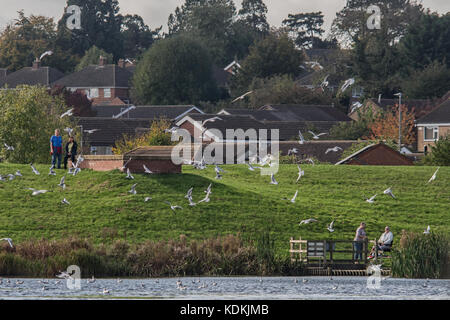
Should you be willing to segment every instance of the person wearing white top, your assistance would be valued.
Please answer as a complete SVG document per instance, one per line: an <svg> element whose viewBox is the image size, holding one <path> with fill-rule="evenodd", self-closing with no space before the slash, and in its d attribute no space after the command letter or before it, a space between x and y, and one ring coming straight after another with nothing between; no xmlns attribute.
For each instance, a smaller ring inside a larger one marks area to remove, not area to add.
<svg viewBox="0 0 450 320"><path fill-rule="evenodd" d="M393 234L390 230L389 226L385 226L385 231L380 237L377 244L379 252L380 251L390 251L392 246L393 240ZM369 258L373 258L375 254L375 245L372 249L371 256L370 254Z"/></svg>

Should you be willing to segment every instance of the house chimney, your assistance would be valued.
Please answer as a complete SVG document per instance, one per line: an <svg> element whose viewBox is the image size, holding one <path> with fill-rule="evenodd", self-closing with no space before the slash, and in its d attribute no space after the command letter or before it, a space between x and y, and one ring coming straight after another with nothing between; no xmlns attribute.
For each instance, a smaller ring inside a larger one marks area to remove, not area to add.
<svg viewBox="0 0 450 320"><path fill-rule="evenodd" d="M40 63L41 63L39 59L37 57L36 59L33 63L32 69L35 70L39 69L40 67Z"/></svg>
<svg viewBox="0 0 450 320"><path fill-rule="evenodd" d="M119 59L118 63L116 64L121 68L125 68L125 60L123 59Z"/></svg>
<svg viewBox="0 0 450 320"><path fill-rule="evenodd" d="M99 66L105 66L107 62L105 57L101 56L100 55L99 62Z"/></svg>

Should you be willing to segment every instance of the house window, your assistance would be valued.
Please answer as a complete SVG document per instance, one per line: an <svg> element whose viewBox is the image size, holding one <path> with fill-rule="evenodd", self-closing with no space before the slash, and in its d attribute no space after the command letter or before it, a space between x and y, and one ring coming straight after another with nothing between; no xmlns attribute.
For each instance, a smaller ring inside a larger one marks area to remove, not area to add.
<svg viewBox="0 0 450 320"><path fill-rule="evenodd" d="M427 141L434 141L438 139L438 127L425 127L424 130L424 140Z"/></svg>
<svg viewBox="0 0 450 320"><path fill-rule="evenodd" d="M90 151L91 154L96 155L97 153L97 147L93 146L91 146Z"/></svg>
<svg viewBox="0 0 450 320"><path fill-rule="evenodd" d="M352 97L359 97L363 96L364 92L364 89L362 87L358 86L357 87L353 87L352 90Z"/></svg>
<svg viewBox="0 0 450 320"><path fill-rule="evenodd" d="M105 89L104 90L104 98L111 98L111 89L109 88Z"/></svg>
<svg viewBox="0 0 450 320"><path fill-rule="evenodd" d="M93 98L98 98L99 96L99 90L97 88L94 88L90 89L90 97Z"/></svg>

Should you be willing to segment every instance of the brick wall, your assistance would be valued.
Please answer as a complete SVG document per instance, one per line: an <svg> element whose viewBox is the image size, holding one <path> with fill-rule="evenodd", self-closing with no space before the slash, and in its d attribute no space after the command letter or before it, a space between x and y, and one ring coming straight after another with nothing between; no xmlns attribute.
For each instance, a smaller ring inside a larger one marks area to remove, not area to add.
<svg viewBox="0 0 450 320"><path fill-rule="evenodd" d="M135 160L131 160L127 165L127 169L128 167L132 173L144 173L143 165L145 164L149 169L155 173L181 173L182 171L181 165L176 165L172 163L171 159L166 159L162 160L156 159L139 159ZM126 161L124 161L122 156L103 156L101 155L95 156L89 155L91 156L84 156L85 160L81 164L81 169L90 169L96 171L110 171L118 169L121 169Z"/></svg>
<svg viewBox="0 0 450 320"><path fill-rule="evenodd" d="M417 146L418 152L424 152L425 146L427 146L427 151L430 152L432 146L436 146L434 141L424 141L424 127L417 127ZM446 135L450 135L450 127L448 126L440 126L439 129L439 137L445 137Z"/></svg>

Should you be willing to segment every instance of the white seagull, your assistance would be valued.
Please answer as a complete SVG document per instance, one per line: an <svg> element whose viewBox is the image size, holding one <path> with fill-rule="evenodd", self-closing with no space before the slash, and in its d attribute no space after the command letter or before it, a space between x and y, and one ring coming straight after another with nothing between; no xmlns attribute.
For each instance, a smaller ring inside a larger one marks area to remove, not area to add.
<svg viewBox="0 0 450 320"><path fill-rule="evenodd" d="M349 78L351 79L346 80L340 90L341 92L345 92L345 91L347 88L355 83L355 79L353 78Z"/></svg>
<svg viewBox="0 0 450 320"><path fill-rule="evenodd" d="M270 184L278 185L278 183L275 179L275 177L273 173L272 173L271 177L271 181Z"/></svg>
<svg viewBox="0 0 450 320"><path fill-rule="evenodd" d="M89 130L84 130L85 133L92 134L97 131L100 131L100 129L91 129Z"/></svg>
<svg viewBox="0 0 450 320"><path fill-rule="evenodd" d="M41 60L46 56L51 56L53 53L53 51L49 50L51 51L47 51L42 54L39 59L40 60Z"/></svg>
<svg viewBox="0 0 450 320"><path fill-rule="evenodd" d="M23 177L21 176L23 176L19 170L17 170L15 174L17 176Z"/></svg>
<svg viewBox="0 0 450 320"><path fill-rule="evenodd" d="M34 191L32 192L32 196L34 196L42 194L49 192L48 190L37 190L32 188L28 188L28 190Z"/></svg>
<svg viewBox="0 0 450 320"><path fill-rule="evenodd" d="M383 192L385 195L390 195L391 197L395 199L396 198L393 193L391 187L387 189Z"/></svg>
<svg viewBox="0 0 450 320"><path fill-rule="evenodd" d="M7 151L14 151L14 147L12 146L10 146L5 143L4 144L4 145Z"/></svg>
<svg viewBox="0 0 450 320"><path fill-rule="evenodd" d="M13 244L12 239L10 238L3 238L1 239L0 240L1 241L7 241L12 249L14 247Z"/></svg>
<svg viewBox="0 0 450 320"><path fill-rule="evenodd" d="M143 167L144 169L146 174L153 174L153 172L144 164L143 163Z"/></svg>
<svg viewBox="0 0 450 320"><path fill-rule="evenodd" d="M144 202L148 202L149 201L153 199L150 197L145 197Z"/></svg>
<svg viewBox="0 0 450 320"><path fill-rule="evenodd" d="M306 141L303 136L300 130L299 131L299 137L300 141L299 139L299 144L302 144L300 145L304 144L305 140Z"/></svg>
<svg viewBox="0 0 450 320"><path fill-rule="evenodd" d="M301 178L301 177L305 175L304 169L303 171L299 165L298 166L298 171L299 169L298 177L296 181L297 184L298 182Z"/></svg>
<svg viewBox="0 0 450 320"><path fill-rule="evenodd" d="M137 191L135 189L137 185L138 184L134 184L133 186L132 184L131 190L128 192L134 195L138 194L137 193Z"/></svg>
<svg viewBox="0 0 450 320"><path fill-rule="evenodd" d="M288 152L288 156L292 154L297 154L298 153L298 149L296 148L292 148L294 149L289 149Z"/></svg>
<svg viewBox="0 0 450 320"><path fill-rule="evenodd" d="M132 179L133 181L134 178L131 174L130 170L131 169L127 168L127 174L126 178L128 179Z"/></svg>
<svg viewBox="0 0 450 320"><path fill-rule="evenodd" d="M32 169L32 170L36 175L40 175L39 171L35 168L33 164L31 163L30 165Z"/></svg>
<svg viewBox="0 0 450 320"><path fill-rule="evenodd" d="M313 223L313 222L317 222L319 221L313 218L309 218L311 219L302 220L299 224L299 225Z"/></svg>
<svg viewBox="0 0 450 320"><path fill-rule="evenodd" d="M70 204L65 197L61 202L61 203L66 205L70 205Z"/></svg>
<svg viewBox="0 0 450 320"><path fill-rule="evenodd" d="M335 148L328 148L325 153L326 154L328 154L330 152L338 152L343 150L341 147L337 146L333 147Z"/></svg>
<svg viewBox="0 0 450 320"><path fill-rule="evenodd" d="M69 136L72 136L72 134L74 130L74 129L67 127L63 130L68 133Z"/></svg>
<svg viewBox="0 0 450 320"><path fill-rule="evenodd" d="M328 231L332 233L333 231L334 233L334 228L333 230L334 224L334 219L327 228Z"/></svg>
<svg viewBox="0 0 450 320"><path fill-rule="evenodd" d="M59 184L57 185L60 186L64 191L66 187L65 182L65 177L64 175L61 179Z"/></svg>
<svg viewBox="0 0 450 320"><path fill-rule="evenodd" d="M295 203L298 193L298 190L297 190L293 197L290 201L291 203Z"/></svg>
<svg viewBox="0 0 450 320"><path fill-rule="evenodd" d="M126 167L128 164L132 159L130 158L121 168L122 171L126 169Z"/></svg>
<svg viewBox="0 0 450 320"><path fill-rule="evenodd" d="M374 200L377 195L377 194L373 196L369 199L368 200L367 196L365 201L369 203L374 203Z"/></svg>
<svg viewBox="0 0 450 320"><path fill-rule="evenodd" d="M72 116L73 114L73 112L74 108L71 108L71 109L67 111L60 116L60 118L62 118L66 116Z"/></svg>
<svg viewBox="0 0 450 320"><path fill-rule="evenodd" d="M435 180L436 178L437 172L439 171L440 167L438 167L438 168L433 175L429 180L428 183L429 183Z"/></svg>
<svg viewBox="0 0 450 320"><path fill-rule="evenodd" d="M430 234L430 226L426 227L428 228L422 233L425 234Z"/></svg>
<svg viewBox="0 0 450 320"><path fill-rule="evenodd" d="M113 115L112 118L115 119L119 118L123 115L129 112L134 109L136 109L136 106L133 105L129 107L123 111L116 115Z"/></svg>
<svg viewBox="0 0 450 320"><path fill-rule="evenodd" d="M176 209L183 209L182 207L177 205L173 205L169 202L167 201L163 201L167 204L168 204L173 212L176 212Z"/></svg>
<svg viewBox="0 0 450 320"><path fill-rule="evenodd" d="M239 100L241 100L245 98L246 96L251 94L252 93L254 92L252 91L250 91L238 97L231 102L232 104L238 101Z"/></svg>
<svg viewBox="0 0 450 320"><path fill-rule="evenodd" d="M320 136L328 134L326 133L321 133L316 135L314 132L310 131L307 131L313 135L313 139L316 140L320 139Z"/></svg>
<svg viewBox="0 0 450 320"><path fill-rule="evenodd" d="M208 122L215 122L217 120L224 120L221 118L216 116L205 120L202 122L202 126L203 126Z"/></svg>
<svg viewBox="0 0 450 320"><path fill-rule="evenodd" d="M185 194L185 198L191 198L192 197L193 187L188 190L186 196Z"/></svg>

